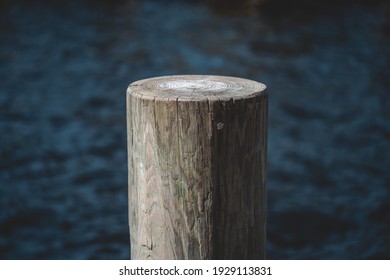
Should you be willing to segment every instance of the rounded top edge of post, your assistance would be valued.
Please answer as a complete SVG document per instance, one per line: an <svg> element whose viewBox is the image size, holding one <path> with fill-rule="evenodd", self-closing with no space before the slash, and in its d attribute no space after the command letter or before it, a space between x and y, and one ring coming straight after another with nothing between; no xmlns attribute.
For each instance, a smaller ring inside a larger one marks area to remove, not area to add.
<svg viewBox="0 0 390 280"><path fill-rule="evenodd" d="M130 84L127 90L127 94L144 99L165 100L189 100L193 101L206 100L232 100L251 98L261 95L266 95L267 86L262 83L248 79L237 77L213 75L173 75L171 76L161 76L144 79L136 81Z"/></svg>

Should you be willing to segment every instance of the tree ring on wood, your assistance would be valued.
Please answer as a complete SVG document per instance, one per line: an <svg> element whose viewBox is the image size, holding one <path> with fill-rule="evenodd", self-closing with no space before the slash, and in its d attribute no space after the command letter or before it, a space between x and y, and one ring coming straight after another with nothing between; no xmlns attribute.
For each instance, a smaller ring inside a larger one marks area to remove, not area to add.
<svg viewBox="0 0 390 280"><path fill-rule="evenodd" d="M146 79L135 82L130 85L128 91L132 95L143 99L172 100L176 99L197 101L206 100L235 100L249 98L259 95L266 94L266 86L261 83L246 79L234 77L209 75L177 75L175 76L164 76Z"/></svg>

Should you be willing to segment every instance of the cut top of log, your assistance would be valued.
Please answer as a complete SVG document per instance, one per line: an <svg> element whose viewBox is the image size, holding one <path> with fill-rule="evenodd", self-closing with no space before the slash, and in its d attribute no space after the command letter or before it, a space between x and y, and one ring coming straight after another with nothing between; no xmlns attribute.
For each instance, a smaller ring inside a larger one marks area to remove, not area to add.
<svg viewBox="0 0 390 280"><path fill-rule="evenodd" d="M246 79L234 77L207 75L178 75L174 76L164 76L140 80L129 85L127 93L142 99L162 100L191 101L221 101L245 99L260 95L266 94L266 86L261 83Z"/></svg>

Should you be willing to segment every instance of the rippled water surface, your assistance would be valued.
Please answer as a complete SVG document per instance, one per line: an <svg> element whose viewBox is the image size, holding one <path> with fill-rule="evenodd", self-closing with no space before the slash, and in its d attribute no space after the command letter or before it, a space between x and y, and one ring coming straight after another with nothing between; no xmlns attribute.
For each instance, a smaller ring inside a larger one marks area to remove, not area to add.
<svg viewBox="0 0 390 280"><path fill-rule="evenodd" d="M390 161L389 4L378 0L371 5L345 3L336 8L327 4L316 10L305 1L298 1L299 7L290 6L288 11L266 4L258 8L230 9L215 0L211 6L205 1L31 1L2 1L0 9L0 259L129 259L129 245L127 213L127 166L125 104L125 90L130 82L147 77L174 74L214 74L244 77L265 83L269 89L268 239L267 256L271 259L374 259L390 257L390 175L389 171ZM273 1L283 6L284 1Z"/></svg>

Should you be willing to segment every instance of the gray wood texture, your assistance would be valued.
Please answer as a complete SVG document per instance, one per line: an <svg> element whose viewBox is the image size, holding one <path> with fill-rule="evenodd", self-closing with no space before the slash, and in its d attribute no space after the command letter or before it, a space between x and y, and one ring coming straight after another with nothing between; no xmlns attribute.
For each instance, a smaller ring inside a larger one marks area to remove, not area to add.
<svg viewBox="0 0 390 280"><path fill-rule="evenodd" d="M132 259L265 259L266 222L266 167L267 145L267 98L266 86L260 83L240 78L219 76L182 75L152 78L134 82L127 89L127 100L129 220Z"/></svg>

